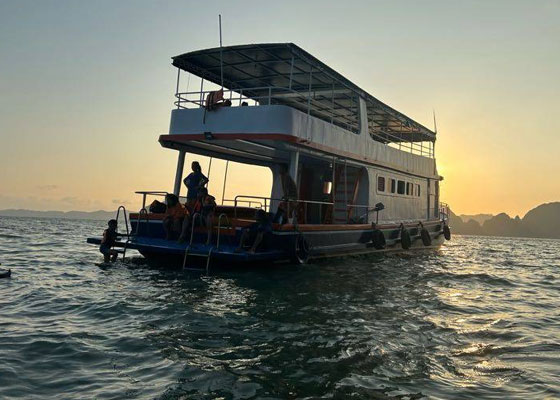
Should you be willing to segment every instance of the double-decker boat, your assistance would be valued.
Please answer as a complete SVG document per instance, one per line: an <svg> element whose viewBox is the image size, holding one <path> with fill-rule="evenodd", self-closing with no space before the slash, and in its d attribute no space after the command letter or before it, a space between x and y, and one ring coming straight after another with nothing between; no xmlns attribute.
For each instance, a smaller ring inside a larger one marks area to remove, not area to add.
<svg viewBox="0 0 560 400"><path fill-rule="evenodd" d="M179 197L186 153L271 168L272 184L269 197L250 196L242 193L216 207L212 241L206 245L206 229L193 224L190 239L183 243L165 239L162 221L165 214L152 213L145 208L153 196L165 196L167 191L137 191L143 198L141 211L130 214L127 234L114 246L138 251L147 258L176 257L187 267L196 258L224 264L283 261L303 263L309 259L328 256L434 248L450 237L446 206L439 203L439 182L443 179L437 172L435 156L436 133L380 101L293 43L274 43L231 46L194 51L173 57L173 65L178 68L175 108L172 112L169 133L158 137L162 146L179 152L173 193ZM286 165L297 187L298 196L288 200L294 211L288 223L273 225L266 241L255 252L237 251L242 230L255 221L255 206L272 214L285 199L279 169L282 164ZM179 82L182 70L201 78L200 91L179 92ZM100 238L88 238L89 243L100 243ZM205 90L204 83L213 85L213 90Z"/></svg>

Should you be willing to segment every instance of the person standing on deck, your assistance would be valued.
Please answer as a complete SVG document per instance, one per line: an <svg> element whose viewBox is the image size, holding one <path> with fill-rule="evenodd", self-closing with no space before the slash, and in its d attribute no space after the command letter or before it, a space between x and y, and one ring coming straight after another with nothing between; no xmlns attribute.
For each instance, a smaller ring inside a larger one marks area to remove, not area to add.
<svg viewBox="0 0 560 400"><path fill-rule="evenodd" d="M196 161L193 161L191 165L192 172L186 177L183 181L187 188L187 200L186 205L189 210L192 211L192 207L197 199L198 189L205 186L209 181L207 177L203 175L200 164Z"/></svg>
<svg viewBox="0 0 560 400"><path fill-rule="evenodd" d="M288 200L297 200L298 196L296 184L293 179L288 172L288 168L285 164L281 164L279 171L281 180L283 195L283 202L279 206L277 211L273 219L277 223L284 223L284 219L286 219L290 217L291 212L293 212L297 204L296 202Z"/></svg>

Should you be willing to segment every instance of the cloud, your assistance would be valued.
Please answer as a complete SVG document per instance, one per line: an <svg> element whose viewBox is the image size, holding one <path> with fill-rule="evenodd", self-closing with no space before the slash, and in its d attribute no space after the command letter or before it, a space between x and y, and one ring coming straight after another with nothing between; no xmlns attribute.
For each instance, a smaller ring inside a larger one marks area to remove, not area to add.
<svg viewBox="0 0 560 400"><path fill-rule="evenodd" d="M50 191L58 189L60 187L57 185L40 185L36 187L40 190L46 191Z"/></svg>
<svg viewBox="0 0 560 400"><path fill-rule="evenodd" d="M80 200L76 197L71 196L67 196L60 199L61 202L69 204L75 204L80 203Z"/></svg>
<svg viewBox="0 0 560 400"><path fill-rule="evenodd" d="M114 199L112 201L113 204L123 205L127 205L130 204L130 201L126 200Z"/></svg>

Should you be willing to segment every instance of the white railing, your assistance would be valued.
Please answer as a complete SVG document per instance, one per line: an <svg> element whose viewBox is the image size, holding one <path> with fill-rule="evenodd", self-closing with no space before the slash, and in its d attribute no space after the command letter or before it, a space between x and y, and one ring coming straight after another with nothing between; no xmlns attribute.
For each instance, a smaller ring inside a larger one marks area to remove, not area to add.
<svg viewBox="0 0 560 400"><path fill-rule="evenodd" d="M345 129L355 133L359 132L359 106L347 107L342 106L336 107L335 94L340 95L340 90L312 91L298 91L290 88L270 86L263 86L242 89L231 89L223 88L223 100L230 102L222 105L227 107L270 105L275 104L285 104L296 108L308 114L312 115ZM368 126L368 130L372 139L383 143L399 150L431 158L434 158L434 147L432 141L418 142L406 141L396 133L384 132L380 134ZM200 108L206 107L209 94L217 90L200 90L196 91L182 92L176 92L174 104L177 109ZM332 92L331 106L327 106L325 102L316 100L317 96L327 97ZM347 96L352 97L352 93Z"/></svg>

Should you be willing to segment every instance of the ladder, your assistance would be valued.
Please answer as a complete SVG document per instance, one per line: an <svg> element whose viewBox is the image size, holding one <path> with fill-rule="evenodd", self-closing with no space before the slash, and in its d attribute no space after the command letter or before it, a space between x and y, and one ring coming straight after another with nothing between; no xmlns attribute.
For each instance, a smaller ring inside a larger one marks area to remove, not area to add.
<svg viewBox="0 0 560 400"><path fill-rule="evenodd" d="M207 254L193 254L189 254L189 250L191 249L194 236L194 230L196 223L198 217L202 226L202 217L200 213L195 213L192 220L191 235L189 244L185 250L183 262L183 270L191 270L200 271L200 268L191 268L186 266L187 259L189 255L191 256L198 257L206 258L206 273L208 275L211 258L212 253L215 248L211 247Z"/></svg>
<svg viewBox="0 0 560 400"><path fill-rule="evenodd" d="M129 223L128 218L125 207L122 205L118 207L116 216L117 226L118 226L119 219L121 208L123 212L123 213L126 230L127 234L126 232L127 239L124 245L122 250L120 249L116 249L112 248L118 253L122 253L122 257L123 261L124 261L126 254L127 245L130 243L130 239L131 233L129 227Z"/></svg>

